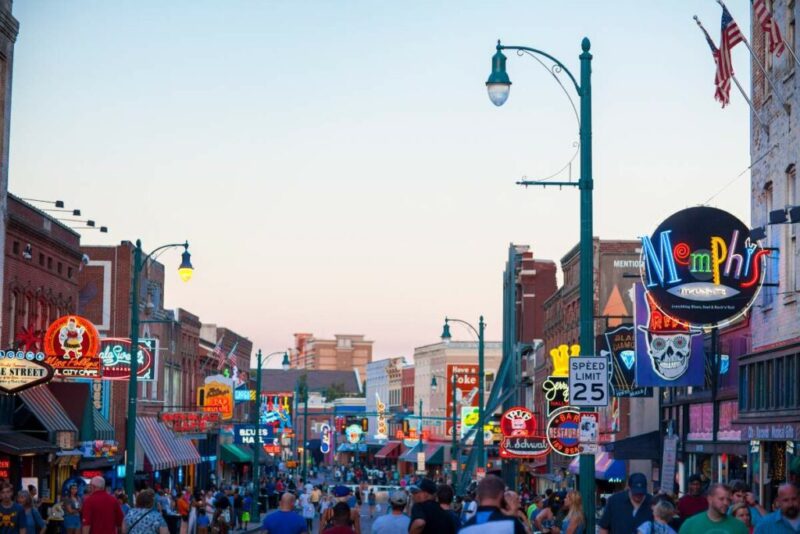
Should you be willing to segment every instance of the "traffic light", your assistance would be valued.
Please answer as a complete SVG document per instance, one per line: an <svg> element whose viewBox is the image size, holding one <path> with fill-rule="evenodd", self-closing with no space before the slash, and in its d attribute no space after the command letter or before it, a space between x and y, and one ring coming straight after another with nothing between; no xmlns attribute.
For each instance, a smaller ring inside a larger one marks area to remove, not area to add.
<svg viewBox="0 0 800 534"><path fill-rule="evenodd" d="M368 419L366 418L362 418L361 421L361 427L363 432L367 432L368 430Z"/></svg>

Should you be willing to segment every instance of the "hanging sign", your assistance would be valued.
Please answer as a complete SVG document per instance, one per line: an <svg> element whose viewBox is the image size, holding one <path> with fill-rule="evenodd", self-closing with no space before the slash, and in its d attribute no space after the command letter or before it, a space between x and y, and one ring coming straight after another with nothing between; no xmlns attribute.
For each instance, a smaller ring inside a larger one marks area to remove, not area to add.
<svg viewBox="0 0 800 534"><path fill-rule="evenodd" d="M205 378L205 386L198 388L197 399L198 406L205 412L217 412L223 420L228 420L232 419L234 406L232 381L220 375L215 375Z"/></svg>
<svg viewBox="0 0 800 534"><path fill-rule="evenodd" d="M546 435L549 444L555 452L564 456L576 456L581 452L580 439L581 412L576 408L570 407L565 407L554 412L548 422Z"/></svg>
<svg viewBox="0 0 800 534"><path fill-rule="evenodd" d="M328 454L331 449L331 427L326 423L321 426L321 439L320 452L323 454Z"/></svg>
<svg viewBox="0 0 800 534"><path fill-rule="evenodd" d="M549 376L542 384L545 398L547 402L547 411L546 415L550 415L557 409L568 406L570 402L569 389L569 377Z"/></svg>
<svg viewBox="0 0 800 534"><path fill-rule="evenodd" d="M26 389L49 382L54 376L53 368L45 363L46 357L44 353L40 352L8 350L4 351L0 350L0 393L9 394L15 394Z"/></svg>
<svg viewBox="0 0 800 534"><path fill-rule="evenodd" d="M478 398L477 396L479 387L478 374L479 366L474 364L448 364L446 367L446 384L445 399L447 399L445 417L446 434L452 437L453 405L452 400L455 393L456 409L456 415L460 415L464 413L464 409L473 407L477 409L478 403ZM460 435L464 436L463 424ZM453 390L454 386L454 376L455 378L455 391ZM460 431L456 429L457 434Z"/></svg>
<svg viewBox="0 0 800 534"><path fill-rule="evenodd" d="M697 386L705 384L705 356L702 332L692 330L663 313L652 301L651 293L646 293L638 282L635 286L635 358L636 362L635 382L637 386Z"/></svg>
<svg viewBox="0 0 800 534"><path fill-rule="evenodd" d="M500 425L502 436L500 443L500 456L504 458L533 458L543 456L549 453L549 446L546 436L536 436L537 426L535 416L531 411L523 407L516 407L508 410L501 416Z"/></svg>
<svg viewBox="0 0 800 534"><path fill-rule="evenodd" d="M48 328L43 339L43 351L46 356L46 363L52 367L56 377L73 378L102 378L102 364L99 356L100 346L100 339L96 328L89 320L77 315L67 315L56 319Z"/></svg>
<svg viewBox="0 0 800 534"><path fill-rule="evenodd" d="M96 440L92 441L86 441L77 443L77 448L82 451L83 458L115 458L117 454L119 446L117 441L109 440Z"/></svg>
<svg viewBox="0 0 800 534"><path fill-rule="evenodd" d="M292 414L293 394L288 392L281 392L279 393L262 393L259 410L259 415L260 423L272 426L279 435L292 430Z"/></svg>
<svg viewBox="0 0 800 534"><path fill-rule="evenodd" d="M381 400L377 392L375 393L376 399L377 421L377 433L373 436L377 440L388 440L388 431L385 414L386 405Z"/></svg>
<svg viewBox="0 0 800 534"><path fill-rule="evenodd" d="M159 414L159 419L167 425L174 433L181 434L204 434L218 431L221 419L221 414L217 412L187 411L179 411L177 412L163 412Z"/></svg>
<svg viewBox="0 0 800 534"><path fill-rule="evenodd" d="M683 325L708 328L727 324L746 312L757 295L764 278L766 257L771 252L761 248L759 244L750 240L748 227L732 214L716 208L701 206L685 209L673 214L660 224L651 237L642 237L642 281L656 308Z"/></svg>
<svg viewBox="0 0 800 534"><path fill-rule="evenodd" d="M131 348L131 340L127 338L102 338L100 342L100 349L99 356L103 367L102 379L107 380L121 380L126 381L130 379ZM137 352L137 381L150 382L155 380L156 360L154 356L156 340L151 338L139 339L139 348Z"/></svg>
<svg viewBox="0 0 800 534"><path fill-rule="evenodd" d="M257 438L260 445L271 445L276 443L278 437L271 426L260 425L258 429L258 438L256 435L256 429L254 425L250 424L234 424L233 429L234 443L239 444L250 445L254 444Z"/></svg>
<svg viewBox="0 0 800 534"><path fill-rule="evenodd" d="M635 365L636 361L635 340L635 330L633 324L623 324L615 328L607 330L604 335L597 338L597 347L605 347L600 349L600 355L608 357L610 362L609 375L609 385L612 397L652 397L654 390L650 387L635 387Z"/></svg>
<svg viewBox="0 0 800 534"><path fill-rule="evenodd" d="M348 442L352 444L355 444L360 442L363 431L361 425L354 424L347 427L345 432Z"/></svg>

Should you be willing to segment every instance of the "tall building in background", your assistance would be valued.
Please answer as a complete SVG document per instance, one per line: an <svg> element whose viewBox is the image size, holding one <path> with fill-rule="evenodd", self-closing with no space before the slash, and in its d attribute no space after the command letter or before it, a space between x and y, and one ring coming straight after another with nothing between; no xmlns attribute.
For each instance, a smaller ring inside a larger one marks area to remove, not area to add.
<svg viewBox="0 0 800 534"><path fill-rule="evenodd" d="M10 121L13 55L15 42L18 34L19 24L12 14L12 0L0 0L0 160L0 250L5 250L6 224L8 217L7 199L8 183ZM3 278L5 270L5 255L0 253L0 284L5 287ZM4 303L4 292L0 292L0 309L5 310Z"/></svg>
<svg viewBox="0 0 800 534"><path fill-rule="evenodd" d="M295 347L291 350L292 354L290 360L292 368L314 370L357 370L360 382L366 381L366 365L372 361L372 353L373 341L364 340L364 335L350 335L336 334L333 340L318 339L309 333L295 334Z"/></svg>

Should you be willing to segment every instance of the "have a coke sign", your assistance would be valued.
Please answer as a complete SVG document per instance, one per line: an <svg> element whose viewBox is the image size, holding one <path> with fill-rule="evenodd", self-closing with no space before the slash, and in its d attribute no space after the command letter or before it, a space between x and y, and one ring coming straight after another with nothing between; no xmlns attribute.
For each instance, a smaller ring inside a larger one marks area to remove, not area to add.
<svg viewBox="0 0 800 534"><path fill-rule="evenodd" d="M106 338L101 340L101 349L99 355L103 368L103 380L130 380L131 342L129 338ZM155 368L153 356L148 348L149 340L142 340L139 344L139 349L137 353L137 381L153 381L155 377Z"/></svg>

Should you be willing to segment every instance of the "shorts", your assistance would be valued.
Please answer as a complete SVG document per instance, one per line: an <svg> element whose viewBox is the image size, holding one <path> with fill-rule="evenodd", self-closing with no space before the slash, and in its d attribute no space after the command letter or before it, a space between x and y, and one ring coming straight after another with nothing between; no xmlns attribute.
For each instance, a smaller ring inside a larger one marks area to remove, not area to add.
<svg viewBox="0 0 800 534"><path fill-rule="evenodd" d="M81 527L80 515L76 514L65 514L63 524L65 529L80 529Z"/></svg>

